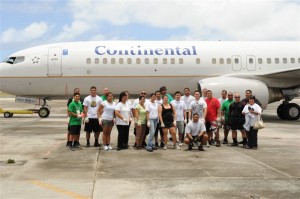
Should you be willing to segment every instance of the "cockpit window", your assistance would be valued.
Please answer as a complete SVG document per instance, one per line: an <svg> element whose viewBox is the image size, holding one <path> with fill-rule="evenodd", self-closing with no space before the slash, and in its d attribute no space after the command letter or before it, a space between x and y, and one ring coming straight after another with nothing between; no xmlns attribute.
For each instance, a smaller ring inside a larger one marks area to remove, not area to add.
<svg viewBox="0 0 300 199"><path fill-rule="evenodd" d="M12 64L16 64L24 61L25 59L25 57L23 56L20 56L16 57L10 57L5 60L6 63Z"/></svg>

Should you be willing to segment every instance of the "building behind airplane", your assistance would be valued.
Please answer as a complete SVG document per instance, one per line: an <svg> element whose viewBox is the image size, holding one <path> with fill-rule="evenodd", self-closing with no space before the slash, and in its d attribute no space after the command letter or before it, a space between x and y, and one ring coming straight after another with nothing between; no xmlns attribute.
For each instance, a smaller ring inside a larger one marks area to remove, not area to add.
<svg viewBox="0 0 300 199"><path fill-rule="evenodd" d="M42 106L49 116L49 111L46 104L47 99L71 95L74 87L79 87L83 95L88 95L90 86L94 85L99 88L108 87L115 95L127 89L130 93L137 94L141 89L150 92L154 92L164 85L168 88L168 93L172 94L176 91L188 87L192 90L207 88L213 91L216 97L223 89L233 92L238 92L243 96L246 89L251 89L262 103L263 108L266 108L267 104L284 99L283 103L278 108L277 113L280 118L293 120L300 119L300 109L298 104L288 102L299 96L300 80L300 42L289 41L275 42L222 42L174 41L93 41L89 42L79 42L59 43L39 46L19 51L9 56L0 66L0 90L18 96L36 97L46 99Z"/></svg>

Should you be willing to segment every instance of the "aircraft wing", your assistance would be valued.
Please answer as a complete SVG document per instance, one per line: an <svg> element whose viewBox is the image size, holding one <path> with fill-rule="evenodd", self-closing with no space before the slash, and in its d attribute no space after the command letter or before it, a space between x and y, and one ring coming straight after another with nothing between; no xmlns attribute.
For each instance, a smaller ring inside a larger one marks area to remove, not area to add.
<svg viewBox="0 0 300 199"><path fill-rule="evenodd" d="M273 73L258 75L256 75L260 77L273 78L277 79L294 80L299 80L299 85L300 83L300 68L298 68L300 67L296 68L286 71L288 70L284 70Z"/></svg>

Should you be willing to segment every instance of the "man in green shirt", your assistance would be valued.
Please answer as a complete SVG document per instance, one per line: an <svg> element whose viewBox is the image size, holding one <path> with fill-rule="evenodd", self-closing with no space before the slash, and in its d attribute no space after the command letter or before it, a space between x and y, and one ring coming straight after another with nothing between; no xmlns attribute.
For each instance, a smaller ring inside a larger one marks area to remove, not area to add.
<svg viewBox="0 0 300 199"><path fill-rule="evenodd" d="M233 97L233 93L231 92L229 92L227 96L228 98L227 100L223 102L221 109L221 113L222 117L225 116L224 127L224 137L223 144L228 144L228 136L230 128L229 119L229 108L230 104L234 102Z"/></svg>
<svg viewBox="0 0 300 199"><path fill-rule="evenodd" d="M79 138L81 127L82 120L83 114L82 115L83 110L82 105L80 101L80 94L78 93L74 93L74 100L69 104L68 109L70 118L69 122L70 128L69 145L69 149L73 151L76 149L74 148L79 148Z"/></svg>
<svg viewBox="0 0 300 199"><path fill-rule="evenodd" d="M171 95L169 94L167 94L167 90L166 86L162 86L160 89L160 90L162 97L165 95L168 97L168 102L171 103L169 102L173 101L173 99Z"/></svg>
<svg viewBox="0 0 300 199"><path fill-rule="evenodd" d="M103 95L101 97L104 102L107 98L108 92L109 94L109 89L108 88L104 88L103 91Z"/></svg>

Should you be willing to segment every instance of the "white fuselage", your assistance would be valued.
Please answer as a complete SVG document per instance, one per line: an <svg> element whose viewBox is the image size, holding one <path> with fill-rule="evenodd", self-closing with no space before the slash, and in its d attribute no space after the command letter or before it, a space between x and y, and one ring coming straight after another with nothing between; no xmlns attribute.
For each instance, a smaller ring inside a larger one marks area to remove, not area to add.
<svg viewBox="0 0 300 199"><path fill-rule="evenodd" d="M149 93L154 92L162 86L166 86L171 94L178 90L182 91L186 86L192 90L197 89L197 82L201 79L212 77L225 76L252 76L266 83L268 87L287 88L299 85L299 80L284 78L274 79L261 76L300 68L300 42L222 42L156 41L97 41L93 42L76 42L45 45L22 50L11 55L12 61L16 57L21 60L24 55L24 60L18 63L1 63L0 81L0 90L6 92L20 96L29 96L52 97L70 95L75 87L80 87L82 95L89 94L89 87L95 85L100 92L106 86L112 93L117 94L125 90L135 94L145 89Z"/></svg>

